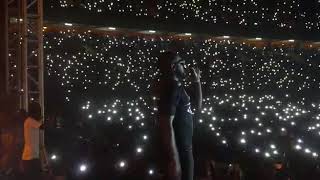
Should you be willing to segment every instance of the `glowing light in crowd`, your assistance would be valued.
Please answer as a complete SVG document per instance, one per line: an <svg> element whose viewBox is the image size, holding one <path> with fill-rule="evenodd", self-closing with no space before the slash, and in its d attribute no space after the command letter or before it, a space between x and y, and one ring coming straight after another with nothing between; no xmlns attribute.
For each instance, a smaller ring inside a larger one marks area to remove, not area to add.
<svg viewBox="0 0 320 180"><path fill-rule="evenodd" d="M126 162L124 161L120 161L119 164L120 167L123 168L126 166Z"/></svg>
<svg viewBox="0 0 320 180"><path fill-rule="evenodd" d="M302 8L304 1L298 0L294 1L286 0L277 0L271 5L265 2L268 0L251 0L246 2L229 0L223 1L210 1L206 2L200 1L181 1L173 2L168 0L160 1L155 1L153 13L150 13L150 4L145 0L140 1L112 0L107 1L101 0L89 0L79 5L73 1L58 1L58 3L52 3L51 8L72 8L77 7L91 12L102 13L108 13L131 16L150 17L163 20L178 19L179 21L216 24L227 24L253 27L270 26L275 26L282 29L288 29L303 28L307 30L319 30L320 26L319 20L320 18L320 13L316 11L308 11ZM316 10L319 6L320 2L316 0L313 8ZM301 24L304 26L299 26Z"/></svg>
<svg viewBox="0 0 320 180"><path fill-rule="evenodd" d="M51 157L51 160L56 160L57 158L57 156L53 154Z"/></svg>
<svg viewBox="0 0 320 180"><path fill-rule="evenodd" d="M74 24L70 23L65 23L66 26L72 26Z"/></svg>
<svg viewBox="0 0 320 180"><path fill-rule="evenodd" d="M85 164L81 164L79 168L79 169L81 172L85 172L87 169L87 165Z"/></svg>
<svg viewBox="0 0 320 180"><path fill-rule="evenodd" d="M320 64L317 60L320 55L319 50L310 50L296 49L294 56L290 48L280 47L272 48L251 46L228 39L214 40L206 39L201 41L197 40L190 40L184 41L185 45L184 50L178 53L186 60L187 65L199 66L203 70L202 77L202 84L205 90L201 118L195 122L195 127L206 133L218 145L230 148L237 146L255 155L273 159L281 158L283 150L279 139L292 135L296 144L289 148L293 151L317 160L319 147L312 145L312 141L318 141L320 129L320 106L318 101L306 92L314 92L320 88ZM153 141L154 126L157 122L157 109L156 105L157 97L153 94L154 84L159 78L159 71L157 67L157 54L166 50L170 43L170 39L161 37L153 38L118 36L109 35L97 36L87 32L80 33L68 30L53 33L45 32L44 45L47 72L50 78L57 79L59 84L65 93L66 103L81 102L75 105L80 109L88 124L93 123L100 123L109 128L118 127L116 134L129 134L133 144L133 149L128 148L128 161L136 157L143 158L149 148L145 148ZM114 147L118 148L126 145L115 141ZM67 50L70 43L79 45L71 50ZM122 161L116 166L123 167L128 166L126 162ZM186 88L190 87L190 83L185 83ZM103 91L102 95L96 94ZM307 134L309 138L303 138ZM113 96L108 96L108 92Z"/></svg>

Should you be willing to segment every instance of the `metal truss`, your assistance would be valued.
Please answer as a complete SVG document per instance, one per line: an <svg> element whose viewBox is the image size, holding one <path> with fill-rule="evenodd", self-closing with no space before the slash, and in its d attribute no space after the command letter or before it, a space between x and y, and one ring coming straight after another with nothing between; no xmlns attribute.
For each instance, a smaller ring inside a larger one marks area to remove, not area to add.
<svg viewBox="0 0 320 180"><path fill-rule="evenodd" d="M20 94L20 108L28 109L28 103L31 101L38 101L42 108L42 114L44 114L43 73L44 69L43 58L43 0L8 0L8 49L7 76L7 89L8 93Z"/></svg>
<svg viewBox="0 0 320 180"><path fill-rule="evenodd" d="M19 97L19 107L28 110L28 105L30 101L36 101L41 105L42 117L44 117L44 80L43 73L44 69L43 56L43 0L3 0L8 2L6 4L8 14L7 15L7 23L8 41L8 56L6 64L6 87L7 94L17 94ZM40 136L41 141L40 146L42 165L48 164L44 143L44 133L42 132Z"/></svg>

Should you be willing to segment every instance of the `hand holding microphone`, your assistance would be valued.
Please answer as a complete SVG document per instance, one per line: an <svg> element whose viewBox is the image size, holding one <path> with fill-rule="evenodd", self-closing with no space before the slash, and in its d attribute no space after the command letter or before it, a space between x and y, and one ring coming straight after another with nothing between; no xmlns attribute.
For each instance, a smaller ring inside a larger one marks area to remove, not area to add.
<svg viewBox="0 0 320 180"><path fill-rule="evenodd" d="M191 73L191 78L192 82L200 82L201 74L201 72L199 68L197 67L191 67L192 72Z"/></svg>

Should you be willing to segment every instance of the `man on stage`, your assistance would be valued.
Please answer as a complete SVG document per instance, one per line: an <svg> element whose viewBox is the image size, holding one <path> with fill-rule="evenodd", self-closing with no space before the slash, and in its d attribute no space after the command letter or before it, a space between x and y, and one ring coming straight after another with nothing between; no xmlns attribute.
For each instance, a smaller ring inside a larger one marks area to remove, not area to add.
<svg viewBox="0 0 320 180"><path fill-rule="evenodd" d="M172 52L164 52L159 59L160 71L161 75L160 80L160 92L159 113L160 117L159 126L161 134L162 146L163 146L166 159L165 167L165 180L193 180L194 173L194 163L192 149L193 123L193 119L198 116L201 111L202 101L202 94L200 78L200 69L191 68L191 79L192 83L188 94L183 83L187 75L187 68L183 59L178 55ZM191 110L195 110L195 113Z"/></svg>

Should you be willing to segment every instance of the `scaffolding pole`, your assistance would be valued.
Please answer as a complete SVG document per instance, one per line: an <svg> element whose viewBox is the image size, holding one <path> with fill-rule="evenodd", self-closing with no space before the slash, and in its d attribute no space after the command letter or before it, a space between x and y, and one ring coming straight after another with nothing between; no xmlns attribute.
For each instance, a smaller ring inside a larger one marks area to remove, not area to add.
<svg viewBox="0 0 320 180"><path fill-rule="evenodd" d="M6 69L8 62L8 20L7 22L8 16L8 6L7 1L1 1L0 4L0 36L1 40L0 45L0 97L3 96L5 96L8 92L7 86L8 88L7 81L7 67Z"/></svg>
<svg viewBox="0 0 320 180"><path fill-rule="evenodd" d="M11 94L18 94L20 99L19 104L20 107L28 111L28 105L31 100L39 103L41 107L42 123L44 123L44 82L43 73L44 69L43 56L43 0L3 0L7 1L8 17L7 15L8 29L8 60L6 72L6 78L8 93ZM41 142L40 145L41 159L43 167L48 164L44 143L44 132L42 131L40 138Z"/></svg>

